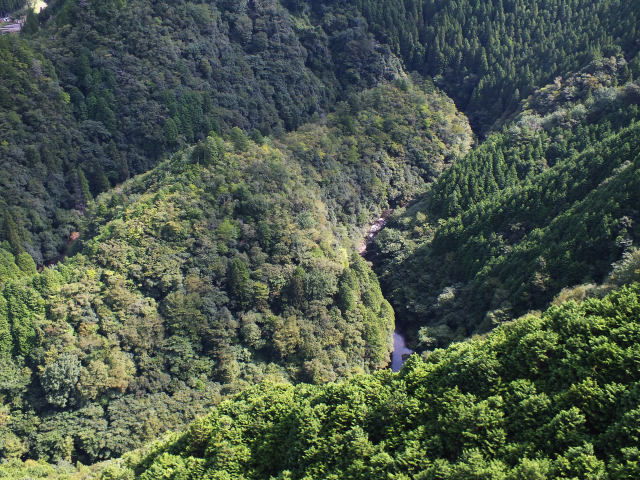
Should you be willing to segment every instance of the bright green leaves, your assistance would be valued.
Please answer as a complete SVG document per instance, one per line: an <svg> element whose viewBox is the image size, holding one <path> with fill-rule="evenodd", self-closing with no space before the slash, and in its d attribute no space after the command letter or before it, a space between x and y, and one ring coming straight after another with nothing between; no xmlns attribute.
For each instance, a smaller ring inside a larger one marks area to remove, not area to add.
<svg viewBox="0 0 640 480"><path fill-rule="evenodd" d="M210 136L203 142L199 142L194 148L191 154L191 159L196 163L208 166L212 165L224 159L225 150L222 139L216 135ZM172 121L170 118L165 126L165 132L167 129L167 125L171 126Z"/></svg>
<svg viewBox="0 0 640 480"><path fill-rule="evenodd" d="M250 277L250 273L243 261L236 257L230 264L227 276L227 280L229 292L239 305L244 308L248 307L252 299L252 283Z"/></svg>
<svg viewBox="0 0 640 480"><path fill-rule="evenodd" d="M205 470L204 464L204 460L197 460L193 458L184 458L166 453L162 453L145 473L139 477L142 480L168 479L183 480L196 480L202 477ZM226 477L210 477L222 480Z"/></svg>
<svg viewBox="0 0 640 480"><path fill-rule="evenodd" d="M11 355L13 348L13 338L9 321L7 306L7 302L3 295L0 295L0 358L6 359Z"/></svg>
<svg viewBox="0 0 640 480"><path fill-rule="evenodd" d="M14 342L15 354L23 356L27 356L36 345L38 338L38 330L42 321L44 320L44 302L42 298L36 290L30 287L16 283L10 283L5 286L3 293L7 306L8 316L11 326L11 331Z"/></svg>
<svg viewBox="0 0 640 480"><path fill-rule="evenodd" d="M167 478L189 478L196 465L203 478L304 479L381 478L435 480L445 478L523 480L544 480L548 478L629 479L637 475L640 412L637 408L640 376L633 352L618 360L628 370L625 382L599 384L580 367L599 345L588 346L589 332L576 329L577 318L609 330L606 343L614 344L621 341L613 327L638 323L632 308L640 294L640 285L632 288L578 305L571 303L544 313L540 318L525 317L506 324L487 337L433 352L424 360L414 355L399 375L384 371L325 386L262 384L249 389L215 409L210 415L194 423L186 433L158 446L143 462L131 465L144 475L166 473ZM551 340L552 348L532 348L531 353L512 345L540 345L540 339ZM545 365L535 372L512 368L521 361L526 365ZM359 279L348 274L342 277L343 284L353 284ZM598 320L589 322L595 311L601 315ZM570 371L579 378L566 382ZM584 349L574 349L585 341Z"/></svg>
<svg viewBox="0 0 640 480"><path fill-rule="evenodd" d="M22 252L17 255L16 260L16 264L21 271L23 275L28 276L34 276L37 272L36 264L30 254L26 252Z"/></svg>
<svg viewBox="0 0 640 480"><path fill-rule="evenodd" d="M19 278L21 276L21 272L19 268L16 264L16 259L13 254L9 251L10 247L7 243L6 245L6 249L0 246L0 283L3 283L13 279Z"/></svg>
<svg viewBox="0 0 640 480"><path fill-rule="evenodd" d="M475 448L488 455L494 454L504 445L506 438L504 426L502 407L503 401L501 397L491 397L479 402L473 394L462 394L457 388L443 393L434 409L437 439L434 443L434 454L448 458L454 458L462 451Z"/></svg>
<svg viewBox="0 0 640 480"><path fill-rule="evenodd" d="M63 408L69 405L75 404L78 399L78 381L82 370L82 366L77 356L70 354L63 354L46 365L43 369L40 375L40 382L45 392L47 401L54 407Z"/></svg>

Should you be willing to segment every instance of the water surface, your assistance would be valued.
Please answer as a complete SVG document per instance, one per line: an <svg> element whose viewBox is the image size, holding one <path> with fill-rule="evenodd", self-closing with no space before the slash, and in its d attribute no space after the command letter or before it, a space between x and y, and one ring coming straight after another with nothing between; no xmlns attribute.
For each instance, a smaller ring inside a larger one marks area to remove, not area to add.
<svg viewBox="0 0 640 480"><path fill-rule="evenodd" d="M403 335L396 330L393 335L394 348L392 354L391 367L393 372L399 371L403 365L406 359L413 351L406 346L405 339Z"/></svg>

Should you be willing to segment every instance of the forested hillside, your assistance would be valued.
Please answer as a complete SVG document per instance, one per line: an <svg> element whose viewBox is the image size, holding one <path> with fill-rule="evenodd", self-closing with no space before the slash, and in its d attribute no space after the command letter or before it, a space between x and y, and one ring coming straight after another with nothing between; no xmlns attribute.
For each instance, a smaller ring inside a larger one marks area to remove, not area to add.
<svg viewBox="0 0 640 480"><path fill-rule="evenodd" d="M551 82L555 77L576 71L593 59L624 53L629 61L640 51L639 10L637 0L547 0L543 1L509 0L361 0L320 2L304 0L285 0L285 4L299 11L306 4L320 15L325 14L328 4L342 7L349 5L366 18L377 39L390 47L403 58L408 68L433 77L468 115L475 130L486 134L494 123L506 114L515 111L520 100L533 92L535 87ZM640 75L640 60L636 59L628 68L627 74Z"/></svg>
<svg viewBox="0 0 640 480"><path fill-rule="evenodd" d="M225 140L214 135L92 201L87 185L81 190L88 205L81 237L71 248L72 257L37 274L33 258L5 242L1 249L0 341L2 407L8 418L0 431L0 451L4 457L93 461L117 456L168 429L183 425L230 393L267 378L322 383L388 365L395 317L370 266L354 252L364 226L383 209L421 192L450 161L465 154L472 141L467 120L457 112L452 102L427 84L418 87L407 79L357 94L324 121L308 125L278 140L249 138L236 127Z"/></svg>
<svg viewBox="0 0 640 480"><path fill-rule="evenodd" d="M63 253L69 233L76 228L78 215L87 207L82 188L86 182L93 197L134 174L146 171L175 150L205 138L211 132L222 133L236 127L254 135L282 134L331 111L337 100L383 81L401 77L402 65L387 49L375 43L368 33L365 22L355 17L321 18L313 25L306 17L293 17L275 1L206 3L184 0L175 2L54 0L40 16L41 32L17 38L2 37L0 44L3 68L0 72L0 150L4 198L18 228L19 243L41 264Z"/></svg>
<svg viewBox="0 0 640 480"><path fill-rule="evenodd" d="M640 287L637 283L600 299L590 299L582 303L569 302L539 315L528 315L498 328L486 338L467 341L427 355L423 360L414 355L398 375L387 370L339 383L320 386L262 383L223 403L186 430L125 457L124 464L107 466L103 478L135 478L147 480L162 478L323 479L414 478L424 480L447 478L512 479L574 478L619 480L637 478L639 471L638 430L640 370L637 360L639 340L637 324L640 313Z"/></svg>
<svg viewBox="0 0 640 480"><path fill-rule="evenodd" d="M32 48L18 38L4 34L0 39L0 117L0 186L2 193L0 204L1 239L10 241L15 249L26 249L39 263L57 256L71 230L69 226L77 223L79 212L72 207L79 203L72 187L68 189L64 173L64 165L68 152L91 152L90 143L68 128L75 121L67 104L70 98L58 83L54 66L41 55L36 54ZM8 224L16 226L11 230ZM75 180L78 176L70 174Z"/></svg>
<svg viewBox="0 0 640 480"><path fill-rule="evenodd" d="M636 2L577 0L528 4L519 0L480 2L409 1L395 2L283 2L289 11L274 0L255 2L179 2L53 0L39 18L41 32L33 22L22 39L0 40L0 50L11 66L0 90L0 123L5 127L0 150L7 160L2 166L11 214L17 221L19 240L40 265L59 256L85 205L80 193L85 177L93 195L155 165L164 154L205 138L211 130L222 133L236 126L248 133L266 135L295 129L316 115L321 116L349 94L399 76L402 66L392 52L403 58L406 68L432 77L470 118L476 131L484 136L490 127L516 110L520 100L557 76L574 72L592 59L623 53L629 61L622 76L640 75L640 63L633 59L639 48Z"/></svg>
<svg viewBox="0 0 640 480"><path fill-rule="evenodd" d="M6 14L14 11L22 7L26 4L26 0L0 0L0 15Z"/></svg>
<svg viewBox="0 0 640 480"><path fill-rule="evenodd" d="M618 480L639 478L640 306L640 25L638 0L351 0L52 0L42 14L29 13L21 33L0 36L0 479L220 479L581 479ZM398 375L387 369L396 336L417 351ZM0 0L0 10L20 8L24 2Z"/></svg>
<svg viewBox="0 0 640 480"><path fill-rule="evenodd" d="M612 58L591 66L581 73L541 89L527 103L528 108L512 126L494 134L442 176L421 200L405 210L398 210L378 239L376 264L384 289L402 321L416 330L423 326L423 341L443 344L478 331L487 331L504 320L532 309L543 308L562 288L586 282L600 283L611 269L611 265L637 244L640 201L639 86L633 83L615 87L618 61Z"/></svg>

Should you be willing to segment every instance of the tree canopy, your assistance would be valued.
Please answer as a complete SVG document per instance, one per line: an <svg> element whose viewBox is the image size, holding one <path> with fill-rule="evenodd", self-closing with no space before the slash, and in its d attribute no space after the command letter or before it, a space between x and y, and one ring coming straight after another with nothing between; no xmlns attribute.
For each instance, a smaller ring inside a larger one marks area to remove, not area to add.
<svg viewBox="0 0 640 480"><path fill-rule="evenodd" d="M169 478L317 479L322 478L483 478L490 479L553 478L633 478L640 473L638 462L638 404L639 386L637 317L640 313L640 288L638 284L617 291L601 299L592 298L581 303L571 301L539 315L528 315L503 325L487 337L470 340L420 357L414 355L397 375L388 370L323 386L294 386L264 382L223 403L188 428L127 456L124 465L142 479Z"/></svg>

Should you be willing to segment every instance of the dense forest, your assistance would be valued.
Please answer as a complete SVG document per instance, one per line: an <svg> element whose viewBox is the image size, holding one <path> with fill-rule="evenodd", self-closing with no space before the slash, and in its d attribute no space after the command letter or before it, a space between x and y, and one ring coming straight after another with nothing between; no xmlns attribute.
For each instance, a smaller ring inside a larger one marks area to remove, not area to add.
<svg viewBox="0 0 640 480"><path fill-rule="evenodd" d="M205 139L210 132L228 133L234 126L254 135L282 134L330 111L337 100L384 80L393 80L403 75L399 60L372 40L363 21L344 17L342 22L323 21L313 26L304 18L291 17L275 0L238 5L233 2L204 3L182 0L177 2L56 0L39 16L46 29L39 34L23 35L32 41L6 37L0 38L0 57L5 67L0 72L0 147L3 189L22 243L39 265L60 255L86 204L81 192L85 177L93 197L135 174L147 171L172 151Z"/></svg>
<svg viewBox="0 0 640 480"><path fill-rule="evenodd" d="M26 0L0 0L0 15L6 14L14 11L22 7L27 3Z"/></svg>
<svg viewBox="0 0 640 480"><path fill-rule="evenodd" d="M640 40L637 1L608 0L400 0L392 1L223 0L52 0L40 14L29 12L22 33L0 36L0 478L69 480L369 478L410 479L630 479L640 477L638 447L640 275ZM397 375L388 368L395 330L401 330L416 353ZM0 11L20 9L25 2L0 1Z"/></svg>
<svg viewBox="0 0 640 480"><path fill-rule="evenodd" d="M640 88L635 82L617 86L616 75L623 60L613 57L588 66L585 71L543 88L528 100L527 108L512 125L494 134L445 173L417 203L395 212L386 228L376 239L376 267L387 295L404 324L414 330L422 329L423 342L443 345L478 331L486 331L503 321L533 309L543 308L562 288L585 282L600 283L609 272L612 264L637 245L640 204L639 123Z"/></svg>
<svg viewBox="0 0 640 480"><path fill-rule="evenodd" d="M387 366L395 317L369 265L354 252L367 222L382 210L421 191L452 159L465 154L471 144L471 130L452 102L428 84L419 86L406 79L359 94L321 123L309 124L280 139L251 139L235 127L225 139L214 135L92 201L87 180L80 191L87 206L81 236L70 248L71 258L38 273L31 255L8 241L4 243L0 320L0 352L5 360L1 374L12 382L3 386L4 407L11 418L0 432L5 456L90 462L120 455L157 435L168 425L183 425L227 395L265 378L321 383Z"/></svg>
<svg viewBox="0 0 640 480"><path fill-rule="evenodd" d="M540 314L531 314L499 327L486 338L477 338L429 353L423 359L413 355L398 375L386 370L322 386L278 384L266 381L223 403L185 430L125 456L123 461L100 465L102 479L160 478L209 479L365 479L378 478L434 480L443 478L510 479L637 479L640 458L638 414L640 371L637 359L640 342L637 319L640 314L640 288L637 283L600 298L592 298L580 303L571 301ZM36 474L43 478L90 478L96 473L89 469L10 462L0 468L7 475Z"/></svg>
<svg viewBox="0 0 640 480"><path fill-rule="evenodd" d="M517 109L519 100L534 92L535 87L548 83L558 76L575 71L593 59L624 53L632 59L640 49L638 30L640 10L636 1L612 0L551 0L528 2L524 0L456 0L361 0L320 2L301 0L288 0L284 3L299 11L307 2L313 11L323 15L327 5L350 5L367 20L376 37L403 58L408 68L430 76L455 100L457 105L468 114L475 131L485 134L500 119ZM631 68L640 73L640 60L636 59Z"/></svg>
<svg viewBox="0 0 640 480"><path fill-rule="evenodd" d="M355 92L401 75L402 63L392 52L399 54L408 68L432 77L470 118L477 133L484 135L496 121L517 110L519 100L559 75L575 72L591 59L623 53L629 61L624 74L640 76L636 2L556 1L530 7L521 1L477 2L339 2L284 2L287 11L274 0L254 2L179 2L53 0L39 17L43 32L23 35L30 40L2 38L0 52L9 68L1 72L0 148L4 158L2 175L22 242L39 265L63 253L68 234L76 228L78 211L85 209L79 193L84 175L94 195L157 164L164 154L205 138L210 132L225 133L234 127L265 136L295 129L316 115L323 116L336 102Z"/></svg>
<svg viewBox="0 0 640 480"><path fill-rule="evenodd" d="M142 480L178 474L188 478L279 478L416 478L420 479L457 478L505 479L510 478L634 478L638 473L639 400L638 337L637 319L640 314L640 290L637 285L600 299L592 299L580 304L570 302L540 315L529 315L496 330L487 338L462 343L445 350L435 350L423 360L414 357L398 376L386 372L324 387L265 385L250 389L192 425L190 429L129 458L130 464Z"/></svg>

